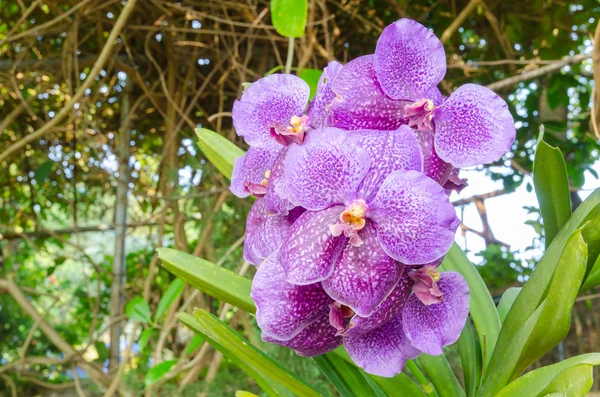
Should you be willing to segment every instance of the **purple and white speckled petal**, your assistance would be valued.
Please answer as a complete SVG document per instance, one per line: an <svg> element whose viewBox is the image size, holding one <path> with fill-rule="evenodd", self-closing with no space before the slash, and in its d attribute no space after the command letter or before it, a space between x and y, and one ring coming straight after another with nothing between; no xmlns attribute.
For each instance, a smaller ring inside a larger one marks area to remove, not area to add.
<svg viewBox="0 0 600 397"><path fill-rule="evenodd" d="M403 112L405 105L409 103L394 100L384 94L377 80L373 66L373 55L367 55L355 59L344 66L332 84L336 97L331 104L331 109L333 116L333 125L347 130L367 129L386 130L393 130L406 123Z"/></svg>
<svg viewBox="0 0 600 397"><path fill-rule="evenodd" d="M300 286L293 285L285 281L283 269L277 260L277 253L274 253L259 267L253 281L251 295L257 307L256 320L263 333L279 340L289 340L296 336L305 328L324 314L329 315L329 304L333 301L327 295L320 284L316 284Z"/></svg>
<svg viewBox="0 0 600 397"><path fill-rule="evenodd" d="M231 185L230 189L237 197L244 198L251 194L256 194L256 187L260 188L262 180L265 180L265 173L273 168L276 159L283 146L275 143L267 145L261 148L255 147L250 147L247 153L235 160L231 181ZM264 191L266 192L266 186L263 186Z"/></svg>
<svg viewBox="0 0 600 397"><path fill-rule="evenodd" d="M437 183L423 174L415 171L396 171L388 176L382 185L373 202L369 204L369 212L367 216L377 223L378 238L383 248L389 256L403 263L410 265L421 264L433 261L446 254L453 242L458 220L453 206L450 202L442 187Z"/></svg>
<svg viewBox="0 0 600 397"><path fill-rule="evenodd" d="M422 150L424 158L424 166L423 173L443 186L450 176L453 169L452 165L443 161L437 154L434 147L434 136L433 131L427 131L417 132L415 131L418 137Z"/></svg>
<svg viewBox="0 0 600 397"><path fill-rule="evenodd" d="M252 207L248 215L246 225L246 233L244 245L244 259L250 263L259 266L261 262L278 249L286 236L292 221L288 215L271 215L267 213L265 207L266 203L265 198L259 198Z"/></svg>
<svg viewBox="0 0 600 397"><path fill-rule="evenodd" d="M306 107L310 92L308 84L298 77L290 74L274 74L260 79L249 86L242 95L241 99L234 102L232 113L233 123L238 135L243 137L248 145L260 147L270 144L273 139L270 132L270 127L281 126L287 126L293 116L301 116Z"/></svg>
<svg viewBox="0 0 600 397"><path fill-rule="evenodd" d="M265 198L265 208L268 213L282 215L287 214L289 210L295 207L295 204L293 203L285 182L284 171L284 165L287 154L288 147L287 146L282 150L280 151L278 156L275 160L271 170Z"/></svg>
<svg viewBox="0 0 600 397"><path fill-rule="evenodd" d="M310 127L317 128L331 126L332 121L330 105L336 94L332 91L333 82L343 67L343 65L336 61L331 61L324 69L319 81L315 96L310 103L307 112Z"/></svg>
<svg viewBox="0 0 600 397"><path fill-rule="evenodd" d="M513 118L505 101L492 91L487 88L473 84L465 84L458 89L438 108L434 110L435 138L435 147L440 158L456 167L466 167L490 163L499 159L510 150L511 146L515 139L516 132Z"/></svg>
<svg viewBox="0 0 600 397"><path fill-rule="evenodd" d="M445 52L442 44L436 36L428 29L414 20L406 19L401 19L384 29L378 41L375 53L374 65L378 79L384 92L391 98L405 100L434 99L425 97L428 91L442 80L446 72L446 61Z"/></svg>
<svg viewBox="0 0 600 397"><path fill-rule="evenodd" d="M369 316L394 288L402 274L404 266L390 258L381 248L378 241L376 232L372 224L368 224L360 233L363 244L357 247L350 244L346 245L332 273L322 284L326 292L336 301L349 307L359 315L364 317Z"/></svg>
<svg viewBox="0 0 600 397"><path fill-rule="evenodd" d="M370 166L370 161L368 153L360 147L351 144L349 132L334 128L325 128L318 130L314 130L309 133L303 145L290 145L284 166L284 172L287 186L292 198L301 206L310 210L320 210L335 204L344 203L355 196L359 186Z"/></svg>
<svg viewBox="0 0 600 397"><path fill-rule="evenodd" d="M384 377L393 377L402 371L407 359L416 358L421 352L412 346L404 333L402 321L402 316L398 315L383 325L365 334L345 337L344 344L348 353L354 362L368 373Z"/></svg>
<svg viewBox="0 0 600 397"><path fill-rule="evenodd" d="M310 324L299 334L290 340L282 341L263 333L262 340L266 342L279 344L288 348L295 350L298 355L311 357L321 355L333 350L341 345L343 340L337 333L337 329L329 323L329 314L325 313Z"/></svg>
<svg viewBox="0 0 600 397"><path fill-rule="evenodd" d="M352 138L355 141L368 152L371 160L371 166L360 188L360 194L368 202L374 197L379 187L383 181L391 172L399 170L408 170L423 171L423 155L417 137L410 127L403 125L396 130L388 131L362 130L353 133Z"/></svg>
<svg viewBox="0 0 600 397"><path fill-rule="evenodd" d="M309 284L324 280L330 275L337 260L347 240L343 235L335 237L330 233L329 225L334 224L344 210L344 206L335 206L325 210L313 212L308 211L301 215L291 226L279 252L279 261L284 269L287 281L294 284L302 285Z"/></svg>
<svg viewBox="0 0 600 397"><path fill-rule="evenodd" d="M437 284L443 294L443 302L429 305L424 305L415 295L411 295L406 304L402 315L405 333L415 347L424 352L431 355L439 355L443 353L443 347L452 344L457 341L464 326L469 312L469 290L468 285L462 276L455 272L443 272Z"/></svg>
<svg viewBox="0 0 600 397"><path fill-rule="evenodd" d="M405 267L404 273L400 278L394 289L376 309L367 317L362 317L355 315L350 321L344 334L350 336L360 335L370 331L384 324L401 313L408 298L412 292L413 280L408 276Z"/></svg>

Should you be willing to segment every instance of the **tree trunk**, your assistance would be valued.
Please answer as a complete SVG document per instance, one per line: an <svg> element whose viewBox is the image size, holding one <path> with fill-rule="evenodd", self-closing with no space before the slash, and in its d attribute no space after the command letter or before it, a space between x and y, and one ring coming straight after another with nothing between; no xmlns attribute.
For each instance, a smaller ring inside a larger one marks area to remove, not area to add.
<svg viewBox="0 0 600 397"><path fill-rule="evenodd" d="M121 109L121 127L119 132L117 154L119 164L118 175L118 183L116 195L115 222L115 244L113 264L113 276L111 292L111 318L115 318L123 314L126 268L125 243L127 228L127 202L129 178L130 134L130 119L129 115L131 82L127 81L122 100ZM120 339L123 331L123 321L116 321L111 328L110 337L110 354L109 369L113 370L119 366Z"/></svg>

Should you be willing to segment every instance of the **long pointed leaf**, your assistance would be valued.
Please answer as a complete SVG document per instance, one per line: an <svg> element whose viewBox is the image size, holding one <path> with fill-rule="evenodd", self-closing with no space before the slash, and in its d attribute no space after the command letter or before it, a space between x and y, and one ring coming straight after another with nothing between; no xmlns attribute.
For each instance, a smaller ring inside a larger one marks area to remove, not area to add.
<svg viewBox="0 0 600 397"><path fill-rule="evenodd" d="M158 248L157 252L164 268L187 283L211 296L240 308L251 313L255 313L255 306L250 296L251 284L251 280L244 278L229 270L197 257L180 251L164 248Z"/></svg>
<svg viewBox="0 0 600 397"><path fill-rule="evenodd" d="M465 386L465 392L468 397L474 397L480 380L481 368L481 353L476 341L475 338L470 321L467 322L458 340L458 345L463 371Z"/></svg>
<svg viewBox="0 0 600 397"><path fill-rule="evenodd" d="M536 315L529 318L525 324L531 324L532 319L536 317L534 326L528 331L525 325L518 333L518 341L514 338L507 342L499 342L490 363L488 374L483 384L483 388L487 392L486 396L494 395L525 369L562 340L566 335L570 327L571 311L579 290L585 272L587 260L587 248L579 229L570 238L561 254L558 264L550 282L546 287L546 295L542 303L536 311ZM528 283L533 281L533 276L516 299L527 298L531 291L526 289ZM511 319L511 313L516 308L514 303L504 324L505 328L512 326ZM525 339L526 343L521 343Z"/></svg>
<svg viewBox="0 0 600 397"><path fill-rule="evenodd" d="M154 321L157 322L162 316L166 311L175 301L182 293L185 285L183 281L179 278L172 281L166 289L157 306L156 313L155 311Z"/></svg>
<svg viewBox="0 0 600 397"><path fill-rule="evenodd" d="M513 304L507 316L499 336L497 344L505 349L509 346L523 326L537 309L544 298L549 284L559 260L561 254L567 241L571 236L575 230L579 229L586 218L596 206L600 204L600 189L596 189L577 209L561 229L536 267L534 271Z"/></svg>
<svg viewBox="0 0 600 397"><path fill-rule="evenodd" d="M315 356L314 360L322 371L332 382L343 397L356 397L377 395L377 393L369 384L362 375L360 370L355 366L347 362L342 358L334 353L316 357Z"/></svg>
<svg viewBox="0 0 600 397"><path fill-rule="evenodd" d="M228 139L215 132L205 128L199 128L195 130L199 139L198 144L201 150L208 160L226 177L230 180L232 173L234 164L236 159L242 156L245 152Z"/></svg>
<svg viewBox="0 0 600 397"><path fill-rule="evenodd" d="M536 369L524 375L511 383L500 391L496 397L529 396L536 396L543 392L559 374L568 369L583 364L594 366L600 365L600 353L591 353L567 359L559 363Z"/></svg>
<svg viewBox="0 0 600 397"><path fill-rule="evenodd" d="M443 354L438 356L432 356L422 353L418 359L434 386L437 392L440 397L464 397L465 393L453 372L446 358Z"/></svg>
<svg viewBox="0 0 600 397"><path fill-rule="evenodd" d="M195 324L195 329L202 333L204 333L209 342L213 341L226 349L229 353L255 368L256 370L283 386L296 395L309 396L320 396L322 395L292 373L278 364L255 347L224 323L211 314L203 310L196 309L193 316L198 322L192 323L189 315L181 314L178 316L187 325Z"/></svg>
<svg viewBox="0 0 600 397"><path fill-rule="evenodd" d="M252 366L240 359L230 351L208 336L209 332L192 316L186 313L181 313L177 316L184 324L198 336L208 341L215 349L219 351L245 372L249 376L256 381L259 386L270 396L283 396L269 380Z"/></svg>
<svg viewBox="0 0 600 397"><path fill-rule="evenodd" d="M535 192L539 203L544 225L546 247L548 247L561 228L571 215L571 207L569 187L566 165L560 149L552 147L542 140L540 140L536 150L533 168L533 175Z"/></svg>

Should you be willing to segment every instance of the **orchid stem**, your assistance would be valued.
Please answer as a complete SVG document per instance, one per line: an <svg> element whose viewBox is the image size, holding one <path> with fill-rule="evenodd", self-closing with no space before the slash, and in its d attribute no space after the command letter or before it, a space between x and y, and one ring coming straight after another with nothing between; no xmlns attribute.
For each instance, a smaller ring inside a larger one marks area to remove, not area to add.
<svg viewBox="0 0 600 397"><path fill-rule="evenodd" d="M289 40L288 49L286 63L285 68L285 72L286 74L290 74L291 72L294 54L294 38L289 36Z"/></svg>
<svg viewBox="0 0 600 397"><path fill-rule="evenodd" d="M415 363L414 361L409 359L406 363L406 368L410 371L420 384L424 392L429 396L433 396L437 397L438 396L433 386L430 381L426 378Z"/></svg>

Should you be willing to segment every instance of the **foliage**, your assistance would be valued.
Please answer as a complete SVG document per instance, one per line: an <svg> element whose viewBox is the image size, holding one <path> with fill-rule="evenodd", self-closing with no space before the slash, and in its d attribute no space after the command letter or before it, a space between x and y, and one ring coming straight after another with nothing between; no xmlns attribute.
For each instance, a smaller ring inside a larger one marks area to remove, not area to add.
<svg viewBox="0 0 600 397"><path fill-rule="evenodd" d="M112 53L81 100L54 129L0 161L5 172L0 176L0 281L12 278L31 304L63 341L101 369L109 358L107 328L119 313L111 313L110 298L113 270L115 195L120 178L118 145L123 136L121 127L129 125L128 225L123 301L143 308L125 324L127 339L134 338L132 363L123 378L123 389L142 389L151 365L178 360L173 369L186 364L202 349L195 338L175 321L174 314L195 290L188 286L180 292L177 279L159 266L153 248L162 246L187 252L230 271L242 271L239 241L250 202L231 198L222 169L196 140L195 128L199 126L218 132L220 137L241 147L227 114L244 84L284 65L289 39L277 36L268 1L236 2L206 1L148 2L138 1ZM126 2L66 1L8 1L0 6L0 156L10 147L54 119L88 76ZM548 62L589 51L600 8L596 0L586 0L575 3L536 1L485 1L475 7L445 44L449 69L442 88L446 94L467 81L487 85L537 69ZM497 90L508 100L519 130L512 156L481 170L511 191L529 180L540 124L545 126L544 140L563 154L569 183L575 190L598 176L591 167L599 155L590 120L593 63L590 59ZM305 26L286 35L303 37L295 40L297 73L314 86L316 74L332 57L343 62L372 51L381 29L401 15L415 18L441 35L470 1L324 1L308 2ZM19 395L37 395L45 388L30 381L73 383L72 367L79 369L85 391L97 389L77 363L41 329L15 298L0 286L0 372L15 383ZM226 358L212 383L202 384L214 355L209 352L202 361L202 369L182 385L189 368L153 384L152 389L173 394L181 387L189 393L209 391L209 395L231 395L240 388L258 394L260 389ZM251 318L233 308L222 316L230 326L325 394L329 387L316 366L281 349L261 345ZM491 244L481 255L485 264L476 268L492 290L528 278L532 268L516 261L514 252ZM572 361L573 370L558 377L572 365L545 367L543 381L528 375L515 380L537 392L559 392L565 378L585 378L597 359L590 355L586 361ZM539 266L544 287L551 280L566 241L582 224L579 219L565 223L569 233L559 231ZM584 291L598 284L600 267L591 226L581 232L589 248ZM229 292L215 298L200 292L189 303L218 315ZM392 384L374 380L384 391L400 387L422 387L412 374ZM539 288L527 315L533 315L546 291ZM588 211L586 220L595 222L592 211L571 194L572 204ZM512 339L524 324L520 325L501 339ZM0 376L0 394L11 389ZM132 331L133 322L141 319L147 323ZM536 211L531 225L541 227ZM525 306L519 297L516 308ZM481 338L480 326L473 333Z"/></svg>

